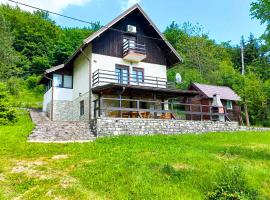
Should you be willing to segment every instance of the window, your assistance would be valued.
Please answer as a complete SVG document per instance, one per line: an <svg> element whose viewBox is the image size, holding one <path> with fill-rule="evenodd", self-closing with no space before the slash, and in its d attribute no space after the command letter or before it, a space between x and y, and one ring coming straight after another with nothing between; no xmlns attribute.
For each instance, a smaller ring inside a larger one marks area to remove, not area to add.
<svg viewBox="0 0 270 200"><path fill-rule="evenodd" d="M54 87L67 88L72 89L72 76L69 75L55 74L53 75Z"/></svg>
<svg viewBox="0 0 270 200"><path fill-rule="evenodd" d="M84 114L84 101L80 101L80 116L83 116Z"/></svg>
<svg viewBox="0 0 270 200"><path fill-rule="evenodd" d="M129 70L128 68L130 67L126 66L122 66L118 65L117 67L116 65L115 76L116 74L116 79L117 83L124 84L128 84L129 82Z"/></svg>
<svg viewBox="0 0 270 200"><path fill-rule="evenodd" d="M232 102L231 100L228 100L226 104L226 108L229 110L232 110L233 109Z"/></svg>
<svg viewBox="0 0 270 200"><path fill-rule="evenodd" d="M145 82L144 81L144 70L140 68L133 68L132 75L132 82L137 84Z"/></svg>
<svg viewBox="0 0 270 200"><path fill-rule="evenodd" d="M54 74L53 77L54 87L63 87L62 82L62 75L58 74Z"/></svg>
<svg viewBox="0 0 270 200"><path fill-rule="evenodd" d="M66 75L64 75L63 78L63 87L66 88L72 88L72 76Z"/></svg>

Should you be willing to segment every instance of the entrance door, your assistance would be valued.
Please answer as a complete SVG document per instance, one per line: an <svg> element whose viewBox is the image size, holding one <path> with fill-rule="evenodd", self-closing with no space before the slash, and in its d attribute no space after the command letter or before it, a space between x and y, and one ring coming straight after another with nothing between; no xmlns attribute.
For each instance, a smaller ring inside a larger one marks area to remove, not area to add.
<svg viewBox="0 0 270 200"><path fill-rule="evenodd" d="M116 78L117 83L122 84L129 84L129 67L127 66L117 65L116 68L115 72Z"/></svg>

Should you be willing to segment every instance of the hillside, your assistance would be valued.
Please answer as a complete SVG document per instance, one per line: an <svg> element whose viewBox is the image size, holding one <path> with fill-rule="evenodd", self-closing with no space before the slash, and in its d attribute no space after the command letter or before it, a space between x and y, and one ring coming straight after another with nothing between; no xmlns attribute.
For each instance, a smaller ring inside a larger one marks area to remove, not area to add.
<svg viewBox="0 0 270 200"><path fill-rule="evenodd" d="M203 31L203 27L198 25L193 26L189 23L182 23L172 22L166 29L164 33L167 39L179 53L183 57L184 61L181 65L176 66L169 71L168 76L170 80L174 81L176 72L182 74L184 82L177 87L186 89L191 82L197 82L229 86L235 90L242 98L247 105L252 125L261 125L268 126L270 123L270 80L269 47L267 31L262 39L255 38L252 34L247 40L242 38L240 43L244 46L245 52L245 57L246 71L245 75L241 75L241 53L239 45L235 46L227 42L219 44L214 41ZM32 85L28 87L27 80L37 80L45 70L53 66L63 63L79 46L85 38L101 27L98 21L90 27L61 27L54 22L46 12L37 11L32 13L23 11L19 7L14 8L4 5L0 5L0 44L0 82L6 87L11 99L15 99L9 103L12 106L21 106L32 107L41 101L42 89ZM252 4L251 14L263 22L267 20L264 15L260 14L264 4L259 0L258 4ZM14 93L8 82L20 82L20 92ZM28 96L35 97L29 100Z"/></svg>

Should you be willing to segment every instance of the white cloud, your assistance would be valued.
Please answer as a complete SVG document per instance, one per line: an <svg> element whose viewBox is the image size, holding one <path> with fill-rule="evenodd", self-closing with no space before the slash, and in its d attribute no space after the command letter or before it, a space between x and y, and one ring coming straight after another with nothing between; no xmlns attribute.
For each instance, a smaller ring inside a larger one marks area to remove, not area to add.
<svg viewBox="0 0 270 200"><path fill-rule="evenodd" d="M16 0L16 1L30 5L44 9L56 12L60 12L62 11L69 6L73 5L80 6L84 5L92 0ZM33 11L33 9L18 4L19 7L25 10L29 11ZM7 3L11 5L16 5L16 3L10 2L6 0L0 0L0 3L4 3L5 4Z"/></svg>
<svg viewBox="0 0 270 200"><path fill-rule="evenodd" d="M123 12L125 10L137 3L140 3L142 1L140 0L121 0L121 8Z"/></svg>

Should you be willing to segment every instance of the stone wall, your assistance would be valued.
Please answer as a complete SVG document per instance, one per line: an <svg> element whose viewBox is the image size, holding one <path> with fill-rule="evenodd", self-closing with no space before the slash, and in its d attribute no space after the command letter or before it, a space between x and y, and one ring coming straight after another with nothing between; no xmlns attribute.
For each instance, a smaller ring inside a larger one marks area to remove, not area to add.
<svg viewBox="0 0 270 200"><path fill-rule="evenodd" d="M72 101L54 100L53 113L53 117L54 121L81 121L88 122L89 120L89 93L85 93L76 99ZM80 101L84 100L84 115L80 116ZM51 110L51 102L47 104L47 115L50 119Z"/></svg>
<svg viewBox="0 0 270 200"><path fill-rule="evenodd" d="M142 135L165 134L177 134L194 133L217 132L230 131L234 131L241 130L237 122L223 122L201 121L196 121L174 120L148 119L129 119L107 118L98 118L91 121L90 124L93 133L99 137L113 136L122 135Z"/></svg>

